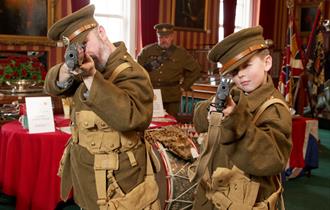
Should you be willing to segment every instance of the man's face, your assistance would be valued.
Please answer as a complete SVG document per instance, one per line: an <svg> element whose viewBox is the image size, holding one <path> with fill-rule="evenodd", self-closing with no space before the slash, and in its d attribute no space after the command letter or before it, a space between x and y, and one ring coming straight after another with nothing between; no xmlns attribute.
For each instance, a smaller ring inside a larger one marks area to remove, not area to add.
<svg viewBox="0 0 330 210"><path fill-rule="evenodd" d="M106 46L106 45L102 39L101 37L102 35L97 31L99 30L95 29L91 31L90 31L86 38L84 43L86 47L85 52L85 53L89 55L93 58L96 68L99 69L103 68L105 65L106 59L103 58L107 56L108 49L107 51Z"/></svg>
<svg viewBox="0 0 330 210"><path fill-rule="evenodd" d="M158 44L161 48L166 49L167 49L173 44L173 40L174 38L173 33L169 33L171 34L163 35L157 34Z"/></svg>
<svg viewBox="0 0 330 210"><path fill-rule="evenodd" d="M253 91L259 87L267 82L267 73L270 69L272 64L272 59L270 55L264 56L260 56L254 55L247 61L238 67L237 69L229 73L233 76L233 80L237 86L239 88L245 92L249 93Z"/></svg>

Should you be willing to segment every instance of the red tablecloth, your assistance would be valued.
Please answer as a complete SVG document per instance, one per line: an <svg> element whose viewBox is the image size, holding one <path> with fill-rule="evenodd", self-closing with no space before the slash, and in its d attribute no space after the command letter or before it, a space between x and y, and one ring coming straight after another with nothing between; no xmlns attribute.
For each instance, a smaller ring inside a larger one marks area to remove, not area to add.
<svg viewBox="0 0 330 210"><path fill-rule="evenodd" d="M5 194L16 196L16 210L54 210L57 204L60 200L60 179L57 175L58 168L60 159L67 141L71 135L58 131L50 133L30 134L23 128L18 121L13 121L2 125L0 135L0 187ZM63 120L57 117L56 119L63 123Z"/></svg>
<svg viewBox="0 0 330 210"><path fill-rule="evenodd" d="M5 194L15 196L16 198L16 210L54 210L57 204L60 200L60 179L57 174L59 163L61 157L66 143L70 136L69 134L59 131L50 133L30 134L22 127L18 121L12 121L2 126L0 131L0 187ZM176 124L176 119L168 115L163 118L154 118L150 128L155 128L169 125ZM63 127L68 125L68 120L61 118L63 117L55 116L55 127Z"/></svg>

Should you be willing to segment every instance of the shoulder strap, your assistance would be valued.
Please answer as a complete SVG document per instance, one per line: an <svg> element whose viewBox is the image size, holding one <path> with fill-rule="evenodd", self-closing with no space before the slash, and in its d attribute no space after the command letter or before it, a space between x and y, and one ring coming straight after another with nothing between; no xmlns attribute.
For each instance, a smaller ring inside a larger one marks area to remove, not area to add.
<svg viewBox="0 0 330 210"><path fill-rule="evenodd" d="M272 95L272 98L271 98L262 104L260 108L258 110L253 119L253 123L255 123L265 109L266 109L271 105L277 103L282 104L289 112L290 110L288 106L283 100L276 98L275 99Z"/></svg>
<svg viewBox="0 0 330 210"><path fill-rule="evenodd" d="M276 177L276 181L279 186L277 191L274 193L267 199L270 204L275 206L278 201L279 207L281 210L285 210L284 202L282 193L283 191L282 185L281 182L281 175L278 175L274 177ZM287 103L280 99L276 98L275 98L272 96L269 100L265 101L261 106L254 117L253 122L254 123L255 123L265 109L266 109L273 104L277 103L282 104L289 112L290 110L290 109L287 104Z"/></svg>
<svg viewBox="0 0 330 210"><path fill-rule="evenodd" d="M112 73L109 79L111 81L113 81L119 74L120 73L127 68L131 67L131 64L128 62L124 62L126 63L123 63L117 66L117 67Z"/></svg>

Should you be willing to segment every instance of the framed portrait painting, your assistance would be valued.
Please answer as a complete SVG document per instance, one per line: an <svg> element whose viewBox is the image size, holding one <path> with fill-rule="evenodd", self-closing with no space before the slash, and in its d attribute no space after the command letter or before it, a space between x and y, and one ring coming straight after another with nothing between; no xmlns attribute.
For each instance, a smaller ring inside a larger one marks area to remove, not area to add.
<svg viewBox="0 0 330 210"><path fill-rule="evenodd" d="M53 43L47 39L47 32L49 28L53 22L54 18L54 11L52 0L22 0L18 1L6 0L2 0L0 3L0 43L11 44L33 44L48 45L52 45Z"/></svg>
<svg viewBox="0 0 330 210"><path fill-rule="evenodd" d="M207 21L207 15L208 1L210 0L173 0L172 3L172 23L177 29L195 31L206 31Z"/></svg>
<svg viewBox="0 0 330 210"><path fill-rule="evenodd" d="M297 21L297 28L300 32L302 36L309 36L307 35L311 32L315 20L318 8L318 4L314 4L308 3L310 4L305 4L297 5L296 19Z"/></svg>

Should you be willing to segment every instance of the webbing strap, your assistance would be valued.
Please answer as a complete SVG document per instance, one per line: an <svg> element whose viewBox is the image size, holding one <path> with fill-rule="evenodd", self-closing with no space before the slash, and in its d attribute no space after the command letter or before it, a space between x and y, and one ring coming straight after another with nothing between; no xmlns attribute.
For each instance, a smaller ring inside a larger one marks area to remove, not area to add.
<svg viewBox="0 0 330 210"><path fill-rule="evenodd" d="M270 99L263 103L255 115L252 122L255 124L255 123L260 116L266 108L267 108L271 105L277 103L281 104L290 111L290 110L288 106L283 100L276 98L274 98L273 95Z"/></svg>
<svg viewBox="0 0 330 210"><path fill-rule="evenodd" d="M97 203L101 210L106 209L106 205L107 201L106 196L106 170L95 170L95 174L96 188L98 197L97 202Z"/></svg>
<svg viewBox="0 0 330 210"><path fill-rule="evenodd" d="M147 163L146 172L146 176L151 176L151 175L153 176L154 175L152 166L150 158L151 158L150 156L151 148L152 150L150 143L147 141L145 141L146 150L147 156Z"/></svg>
<svg viewBox="0 0 330 210"><path fill-rule="evenodd" d="M128 62L124 62L126 63L123 63L117 66L117 67L112 73L109 79L111 81L113 81L118 75L120 73L127 68L131 67L131 64Z"/></svg>
<svg viewBox="0 0 330 210"><path fill-rule="evenodd" d="M266 109L273 104L277 103L282 104L290 113L290 109L287 104L283 100L276 98L273 97L273 95L270 99L263 103L257 112L253 119L253 123L255 123L263 112ZM276 175L276 180L278 184L278 189L272 196L267 199L269 204L271 205L275 205L276 204L276 200L274 203L273 199L276 199L278 195L279 200L278 200L280 207L281 210L285 210L283 195L282 190L283 192L280 175Z"/></svg>
<svg viewBox="0 0 330 210"><path fill-rule="evenodd" d="M210 160L213 155L214 151L214 147L220 143L216 142L219 141L221 132L220 131L219 127L220 127L223 115L223 113L217 112L211 112L210 117L210 119L208 131L208 138L205 149L198 160L197 167L195 171L195 172L190 179L190 181L194 181L197 177L198 179L202 178L208 165Z"/></svg>
<svg viewBox="0 0 330 210"><path fill-rule="evenodd" d="M97 196L97 203L100 209L101 210L107 210L107 205L108 199L116 193L119 195L125 195L121 189L120 188L113 174L113 169L118 169L119 165L118 158L117 154L111 153L109 154L95 154L94 161L94 169L96 186ZM109 181L109 185L108 190L106 185L106 183L107 185L107 178Z"/></svg>

